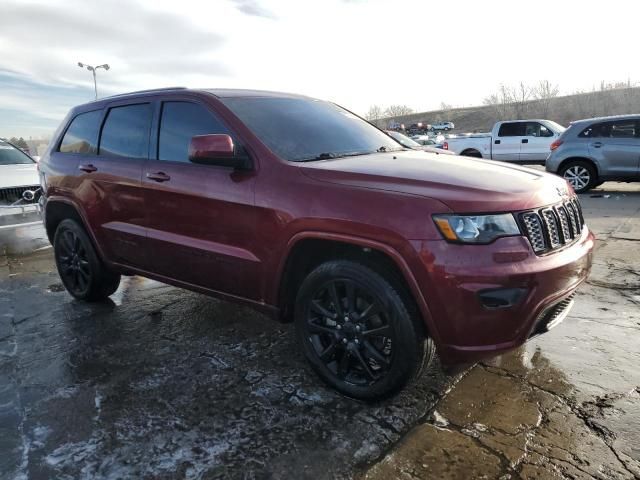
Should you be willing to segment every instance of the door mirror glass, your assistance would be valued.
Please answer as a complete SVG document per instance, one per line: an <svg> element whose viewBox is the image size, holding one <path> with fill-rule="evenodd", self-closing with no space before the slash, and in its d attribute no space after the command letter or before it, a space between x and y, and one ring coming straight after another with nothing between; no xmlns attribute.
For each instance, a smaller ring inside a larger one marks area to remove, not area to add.
<svg viewBox="0 0 640 480"><path fill-rule="evenodd" d="M230 135L224 134L209 134L205 135L199 135L192 137L189 146L189 160L194 163L212 165L224 166L239 169L248 169L249 161L247 155L237 153L233 140Z"/></svg>

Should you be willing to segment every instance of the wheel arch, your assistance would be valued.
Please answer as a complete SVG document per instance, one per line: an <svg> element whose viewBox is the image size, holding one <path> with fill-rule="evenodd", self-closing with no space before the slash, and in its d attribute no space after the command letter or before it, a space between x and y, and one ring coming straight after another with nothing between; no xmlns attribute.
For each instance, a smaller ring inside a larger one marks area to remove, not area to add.
<svg viewBox="0 0 640 480"><path fill-rule="evenodd" d="M288 244L287 252L278 271L277 280L277 295L276 299L281 315L281 321L292 322L293 306L299 286L308 273L323 262L334 259L346 259L359 262L382 275L399 289L399 293L405 297L420 317L423 333L429 335L438 345L439 337L426 301L411 270L402 256L395 248L372 240L337 234L329 234L318 232L306 232L294 236Z"/></svg>
<svg viewBox="0 0 640 480"><path fill-rule="evenodd" d="M463 156L468 156L476 158L483 158L482 154L478 149L474 148L467 148L461 152L460 155Z"/></svg>
<svg viewBox="0 0 640 480"><path fill-rule="evenodd" d="M576 161L582 161L588 163L594 167L594 168L599 178L601 174L598 164L592 158L581 156L570 156L560 162L557 171L560 176L563 169L570 163Z"/></svg>
<svg viewBox="0 0 640 480"><path fill-rule="evenodd" d="M104 261L104 256L91 228L89 228L84 212L80 209L78 205L66 198L49 198L46 203L44 213L44 223L47 236L53 246L54 237L57 227L62 220L67 219L72 219L78 222L84 229L92 243L100 259Z"/></svg>

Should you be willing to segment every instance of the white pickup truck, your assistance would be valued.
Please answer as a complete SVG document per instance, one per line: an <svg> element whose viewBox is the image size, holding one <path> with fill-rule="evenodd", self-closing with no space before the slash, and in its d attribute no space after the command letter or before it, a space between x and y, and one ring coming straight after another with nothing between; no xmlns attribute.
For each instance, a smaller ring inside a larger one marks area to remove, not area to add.
<svg viewBox="0 0 640 480"><path fill-rule="evenodd" d="M496 123L490 133L462 135L449 137L442 147L460 155L517 163L544 163L550 152L550 146L566 128L550 120L538 119L527 120L501 121Z"/></svg>

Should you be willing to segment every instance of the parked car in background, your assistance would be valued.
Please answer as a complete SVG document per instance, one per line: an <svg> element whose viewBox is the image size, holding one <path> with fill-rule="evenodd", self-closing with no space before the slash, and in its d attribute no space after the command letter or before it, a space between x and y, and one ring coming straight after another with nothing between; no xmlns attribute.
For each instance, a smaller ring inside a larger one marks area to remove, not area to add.
<svg viewBox="0 0 640 480"><path fill-rule="evenodd" d="M116 291L122 274L135 274L251 306L281 320L295 322L297 339L308 361L322 379L345 395L370 400L390 395L412 380L433 357L435 347L443 364L466 362L504 352L553 327L569 313L576 288L588 277L595 240L581 214L579 201L562 178L542 172L472 159L433 155L404 148L382 131L335 104L292 94L227 89L195 90L174 88L125 94L99 100L72 109L40 161L40 173L44 190L44 223L63 285L74 298L89 301L104 299Z"/></svg>
<svg viewBox="0 0 640 480"><path fill-rule="evenodd" d="M433 131L440 131L438 130L447 131L452 130L455 128L455 124L452 122L440 122L433 124L430 126L430 130Z"/></svg>
<svg viewBox="0 0 640 480"><path fill-rule="evenodd" d="M532 120L501 121L496 123L490 133L465 135L448 138L444 144L444 148L453 151L459 155L519 163L535 163L544 164L549 153L551 144L564 132L565 127L549 120L536 119Z"/></svg>
<svg viewBox="0 0 640 480"><path fill-rule="evenodd" d="M389 130L385 132L399 143L407 148L415 150L420 150L432 153L450 155L455 155L454 153L444 149L438 147L433 140L426 140L422 143L414 140L399 132Z"/></svg>
<svg viewBox="0 0 640 480"><path fill-rule="evenodd" d="M40 193L40 188L36 162L23 151L4 139L0 139L0 229L13 228L17 226L34 223L40 221L38 200Z"/></svg>
<svg viewBox="0 0 640 480"><path fill-rule="evenodd" d="M411 124L407 130L408 135L418 135L425 134L430 129L430 125L426 124L427 123L417 122L419 123L415 123Z"/></svg>
<svg viewBox="0 0 640 480"><path fill-rule="evenodd" d="M627 115L623 116L606 117L587 119L573 122L565 132L551 144L551 152L546 161L546 170L561 175L571 184L576 192L581 193L593 188L608 180L627 181L640 181L640 115Z"/></svg>

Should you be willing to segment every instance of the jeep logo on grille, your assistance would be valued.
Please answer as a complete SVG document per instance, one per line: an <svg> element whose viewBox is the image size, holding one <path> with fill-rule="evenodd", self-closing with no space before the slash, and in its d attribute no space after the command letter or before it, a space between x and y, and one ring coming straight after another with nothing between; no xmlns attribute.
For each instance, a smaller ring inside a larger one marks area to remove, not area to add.
<svg viewBox="0 0 640 480"><path fill-rule="evenodd" d="M560 197L567 197L568 195L568 191L567 187L563 186L557 186L556 189L557 192Z"/></svg>

